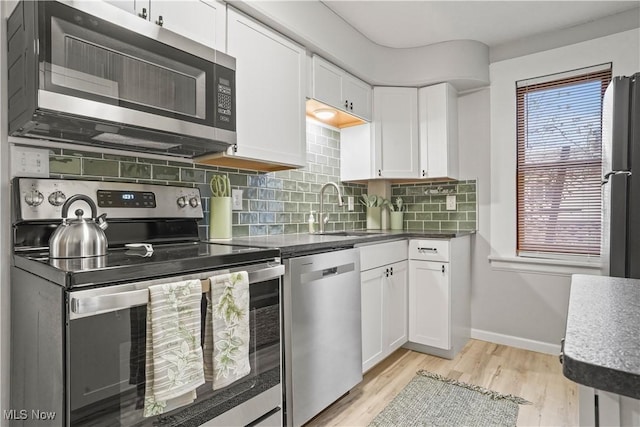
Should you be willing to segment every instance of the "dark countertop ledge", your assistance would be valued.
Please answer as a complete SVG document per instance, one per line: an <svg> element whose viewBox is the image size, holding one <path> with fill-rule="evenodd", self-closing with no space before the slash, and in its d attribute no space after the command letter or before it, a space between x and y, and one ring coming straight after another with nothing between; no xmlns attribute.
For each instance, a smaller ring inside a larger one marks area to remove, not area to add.
<svg viewBox="0 0 640 427"><path fill-rule="evenodd" d="M421 238L428 239L449 239L474 234L476 231L422 231L400 230L345 230L366 234L355 236L339 236L328 234L323 235L302 233L298 234L289 234L233 238L232 240L222 241L211 240L211 242L243 246L248 246L264 248L276 248L281 250L283 256L291 256L316 251L320 251L335 248L353 247L354 245L411 238L417 239Z"/></svg>
<svg viewBox="0 0 640 427"><path fill-rule="evenodd" d="M563 374L575 382L601 390L615 393L640 400L640 280L602 276L580 275L572 275L569 306L563 353Z"/></svg>

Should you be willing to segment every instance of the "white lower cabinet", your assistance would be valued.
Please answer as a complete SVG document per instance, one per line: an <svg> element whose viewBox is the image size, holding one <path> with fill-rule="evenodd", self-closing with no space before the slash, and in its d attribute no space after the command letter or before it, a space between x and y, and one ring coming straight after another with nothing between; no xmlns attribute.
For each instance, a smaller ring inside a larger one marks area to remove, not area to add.
<svg viewBox="0 0 640 427"><path fill-rule="evenodd" d="M407 241L403 240L361 247L361 296L362 330L363 372L368 370L388 356L394 351L406 343L408 335L407 320L407 300L408 282Z"/></svg>
<svg viewBox="0 0 640 427"><path fill-rule="evenodd" d="M409 342L405 347L447 358L453 358L467 342L470 336L470 235L446 240L410 240L409 246Z"/></svg>
<svg viewBox="0 0 640 427"><path fill-rule="evenodd" d="M450 326L451 322L449 309L451 301L449 281L449 263L411 260L410 275L411 290L410 333L410 342L432 346L443 349L450 349Z"/></svg>
<svg viewBox="0 0 640 427"><path fill-rule="evenodd" d="M583 427L608 426L624 426L622 427L640 426L640 400L610 392L599 390L578 383L579 421L579 425Z"/></svg>

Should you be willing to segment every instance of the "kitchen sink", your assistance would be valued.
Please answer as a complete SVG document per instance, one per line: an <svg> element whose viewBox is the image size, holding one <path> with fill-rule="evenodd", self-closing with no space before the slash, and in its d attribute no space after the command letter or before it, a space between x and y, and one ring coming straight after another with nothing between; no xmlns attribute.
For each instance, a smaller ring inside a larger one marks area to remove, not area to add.
<svg viewBox="0 0 640 427"><path fill-rule="evenodd" d="M358 231L332 231L330 232L324 232L320 233L320 232L314 234L320 235L335 236L372 236L382 234L378 232Z"/></svg>

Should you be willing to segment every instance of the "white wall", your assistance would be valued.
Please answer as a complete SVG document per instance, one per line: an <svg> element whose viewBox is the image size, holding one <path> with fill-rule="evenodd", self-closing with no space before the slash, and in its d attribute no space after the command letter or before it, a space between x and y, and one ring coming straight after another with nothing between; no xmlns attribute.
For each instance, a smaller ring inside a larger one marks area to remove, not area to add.
<svg viewBox="0 0 640 427"><path fill-rule="evenodd" d="M564 47L494 63L491 67L491 87L459 96L460 168L464 179L478 178L478 232L475 236L472 258L472 336L490 341L508 344L556 354L565 328L570 286L570 272L579 270L575 267L557 266L558 274L531 273L531 266L514 263L506 269L498 269L489 262L490 255L509 258L515 256L515 161L516 157L515 126L515 81L596 64L612 61L614 75L631 74L640 70L640 30L636 29ZM546 271L551 266L541 266Z"/></svg>
<svg viewBox="0 0 640 427"><path fill-rule="evenodd" d="M0 6L0 46L4 47L0 51L0 93L2 93L0 107L0 418L3 410L9 408L9 343L10 339L9 328L9 316L10 312L9 299L9 271L11 247L11 231L9 211L10 207L9 168L9 145L7 135L7 97L3 95L7 93L6 57L6 12L14 6L4 2ZM0 419L0 425L4 423L1 417Z"/></svg>

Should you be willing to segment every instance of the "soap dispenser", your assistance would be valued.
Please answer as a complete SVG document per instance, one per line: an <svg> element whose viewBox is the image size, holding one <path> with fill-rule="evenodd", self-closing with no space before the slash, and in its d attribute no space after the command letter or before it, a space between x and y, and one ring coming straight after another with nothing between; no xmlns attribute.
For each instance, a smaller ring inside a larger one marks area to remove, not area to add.
<svg viewBox="0 0 640 427"><path fill-rule="evenodd" d="M309 233L314 233L315 231L315 222L314 211L311 211L308 218Z"/></svg>

